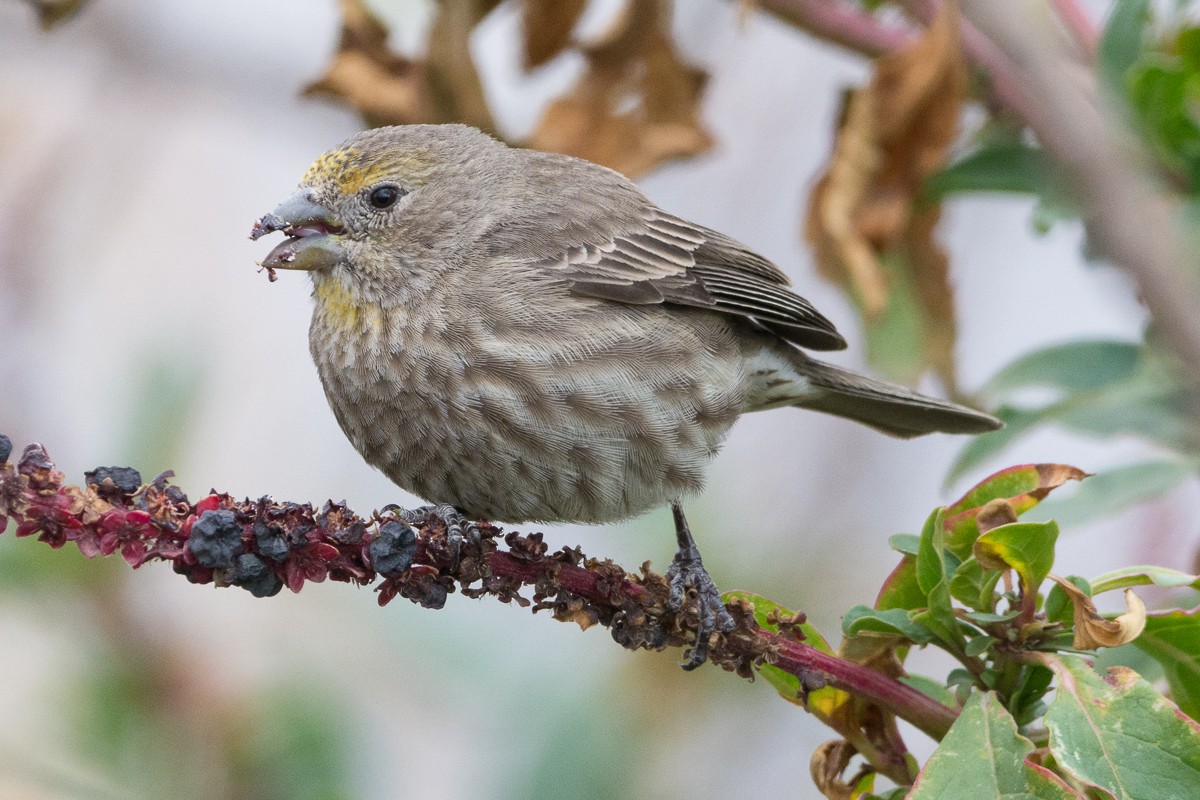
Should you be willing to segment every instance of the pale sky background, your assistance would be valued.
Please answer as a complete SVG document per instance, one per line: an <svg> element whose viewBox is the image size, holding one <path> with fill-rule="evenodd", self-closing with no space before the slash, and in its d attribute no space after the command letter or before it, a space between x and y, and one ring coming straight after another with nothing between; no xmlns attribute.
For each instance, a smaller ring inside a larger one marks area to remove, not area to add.
<svg viewBox="0 0 1200 800"><path fill-rule="evenodd" d="M307 278L285 273L273 285L254 268L272 244L246 240L252 221L289 193L312 158L361 127L352 113L296 94L323 69L337 36L336 5L328 0L158 0L94 0L79 18L46 35L23 4L0 4L0 430L18 447L40 440L73 482L97 464L133 464L147 477L169 466L193 500L209 489L319 503L332 496L361 511L411 499L362 462L335 425L307 353ZM261 602L240 591L190 586L157 564L125 581L122 600L149 635L194 656L213 693L266 687L283 675L336 697L358 749L361 797L522 797L521 776L533 752L575 759L573 774L627 774L628 796L741 797L748 784L760 795L809 796L807 756L831 734L760 682L752 685L707 668L688 675L673 666L678 654L626 653L601 630L583 632L518 609L454 595L437 614L399 600L381 612L369 591L331 583ZM741 420L711 471L709 492L689 505L700 548L719 586L759 591L802 610L835 641L842 611L869 602L896 559L884 543L891 533L917 530L931 508L956 496L940 487L962 440L942 435L904 443L816 414L777 410ZM867 75L864 62L757 14L739 27L732 2L678 2L677 33L686 56L712 73L704 113L718 146L701 158L663 168L640 183L664 209L724 231L774 259L851 341L837 363L863 367L863 339L855 311L837 288L818 277L799 234L806 193L827 157L840 90ZM1000 197L949 202L942 228L960 295L959 367L965 389L974 389L1016 356L1046 345L1086 337L1138 338L1146 317L1122 274L1081 261L1079 225L1064 223L1042 238L1031 233L1031 202ZM88 776L91 767L53 747L64 723L56 711L57 686L80 668L72 625L33 606L0 602L0 798L75 794L24 794L44 769ZM1196 485L1102 524L1064 531L1059 570L1086 575L1146 560L1186 569L1196 549ZM545 100L571 83L577 63L522 77L514 44L516 14L505 6L478 30L474 52L501 125L516 135L531 129ZM663 569L674 551L669 515L660 512L622 526L545 528L551 546L575 545L633 568L647 558ZM1147 456L1150 448L1134 441L1087 441L1048 430L1023 441L990 467L1034 461L1067 461L1092 471ZM424 3L378 3L396 24L398 43L418 42ZM589 741L648 732L620 761L590 761ZM913 734L918 755L930 744Z"/></svg>

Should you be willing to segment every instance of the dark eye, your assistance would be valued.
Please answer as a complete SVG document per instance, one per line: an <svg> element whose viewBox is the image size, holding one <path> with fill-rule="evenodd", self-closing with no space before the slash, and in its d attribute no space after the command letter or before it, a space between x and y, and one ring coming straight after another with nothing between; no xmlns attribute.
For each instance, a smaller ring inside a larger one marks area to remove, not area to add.
<svg viewBox="0 0 1200 800"><path fill-rule="evenodd" d="M407 193L402 189L393 185L384 185L376 188L372 191L369 197L369 201L372 206L377 209L385 209L391 206L401 197Z"/></svg>

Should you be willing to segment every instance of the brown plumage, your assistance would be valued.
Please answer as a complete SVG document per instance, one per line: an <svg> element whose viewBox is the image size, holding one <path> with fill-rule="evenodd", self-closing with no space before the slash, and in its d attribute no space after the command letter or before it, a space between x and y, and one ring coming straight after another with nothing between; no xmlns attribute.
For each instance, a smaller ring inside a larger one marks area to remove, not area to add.
<svg viewBox="0 0 1200 800"><path fill-rule="evenodd" d="M626 518L701 490L706 466L740 413L792 404L843 416L903 438L936 431L974 433L999 427L993 417L813 360L799 350L840 350L846 343L829 321L788 287L788 279L775 265L729 237L661 211L631 182L611 170L571 157L510 148L469 127L448 125L381 128L357 135L315 161L294 195L259 223L257 235L281 229L291 236L267 257L266 266L311 270L316 304L310 335L311 351L332 409L356 449L398 485L434 503L451 504L469 516L510 522L563 521L598 523Z"/></svg>

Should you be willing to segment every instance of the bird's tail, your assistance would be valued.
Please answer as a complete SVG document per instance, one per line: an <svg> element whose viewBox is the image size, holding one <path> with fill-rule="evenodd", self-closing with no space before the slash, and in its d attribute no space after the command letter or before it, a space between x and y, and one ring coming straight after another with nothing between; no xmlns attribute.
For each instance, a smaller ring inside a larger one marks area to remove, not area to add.
<svg viewBox="0 0 1200 800"><path fill-rule="evenodd" d="M910 438L934 432L961 434L975 434L995 430L1003 426L1001 421L985 413L960 405L925 396L898 385L874 379L811 359L797 351L791 351L804 360L801 371L809 383L809 391L793 405L849 419L901 438Z"/></svg>

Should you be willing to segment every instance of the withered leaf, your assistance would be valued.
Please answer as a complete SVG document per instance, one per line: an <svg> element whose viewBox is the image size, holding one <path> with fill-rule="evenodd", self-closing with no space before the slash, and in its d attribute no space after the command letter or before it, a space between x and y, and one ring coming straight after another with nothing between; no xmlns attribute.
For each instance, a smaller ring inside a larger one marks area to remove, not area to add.
<svg viewBox="0 0 1200 800"><path fill-rule="evenodd" d="M426 60L422 62L409 59L391 50L387 43L388 29L370 10L363 0L340 0L342 27L338 49L325 74L304 90L304 95L327 95L345 102L361 114L370 126L432 122L464 122L491 132L494 126L468 46L471 29L497 4L499 0L443 0L431 27Z"/></svg>
<svg viewBox="0 0 1200 800"><path fill-rule="evenodd" d="M823 796L831 800L853 800L853 787L842 778L843 774L858 751L846 740L838 739L824 742L814 752L810 760L810 773L814 783Z"/></svg>
<svg viewBox="0 0 1200 800"><path fill-rule="evenodd" d="M885 257L903 269L921 323L920 364L933 366L952 389L956 380L952 354L956 328L946 254L933 237L941 207L921 202L920 191L926 178L945 164L957 132L968 76L958 40L959 21L955 4L947 1L925 34L910 46L877 59L871 84L847 94L830 164L812 192L805 224L806 239L813 245L821 273L846 287L860 307L869 326L879 324L890 303L897 302L897 290L884 265Z"/></svg>
<svg viewBox="0 0 1200 800"><path fill-rule="evenodd" d="M616 23L601 39L580 47L587 61L586 71L572 92L550 104L528 144L535 148L563 152L600 163L635 177L670 159L698 154L711 146L712 139L699 120L699 102L706 78L704 72L680 61L669 32L669 4L664 0L640 0L628 3Z"/></svg>
<svg viewBox="0 0 1200 800"><path fill-rule="evenodd" d="M531 70L551 60L562 52L570 43L573 30L587 4L585 0L521 0L524 68Z"/></svg>
<svg viewBox="0 0 1200 800"><path fill-rule="evenodd" d="M1143 601L1130 589L1125 589L1126 611L1110 620L1098 613L1091 597L1073 583L1057 576L1051 576L1067 595L1073 605L1074 631L1073 646L1078 649L1095 649L1101 647L1115 647L1136 639L1144 629L1146 621L1146 609Z"/></svg>
<svg viewBox="0 0 1200 800"><path fill-rule="evenodd" d="M342 100L362 114L370 126L423 122L427 103L425 95L423 70L420 64L395 53L387 46L388 31L385 25L370 11L362 0L339 0L342 19L341 34L337 52L323 76L304 89L303 95L326 95Z"/></svg>
<svg viewBox="0 0 1200 800"><path fill-rule="evenodd" d="M1018 518L1017 512L1010 501L1006 498L996 498L989 501L979 509L976 515L976 523L980 535L1003 525L1017 522ZM996 568L1005 568L1007 564Z"/></svg>

